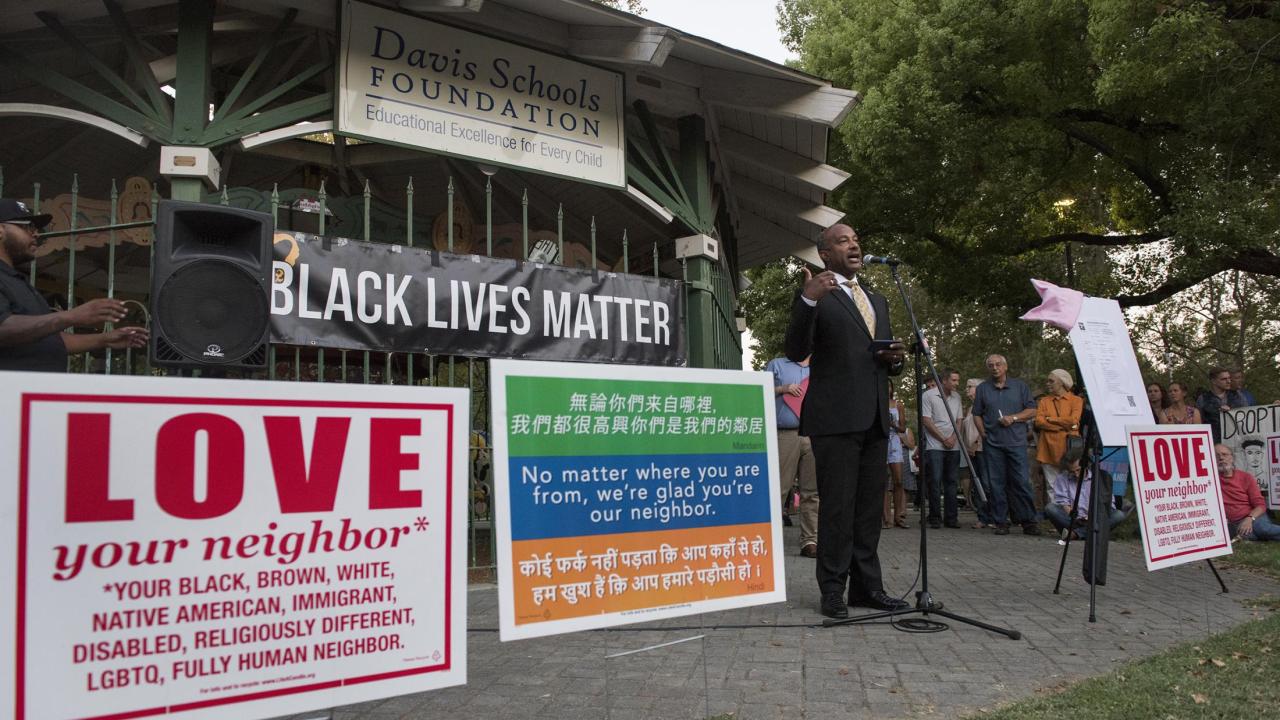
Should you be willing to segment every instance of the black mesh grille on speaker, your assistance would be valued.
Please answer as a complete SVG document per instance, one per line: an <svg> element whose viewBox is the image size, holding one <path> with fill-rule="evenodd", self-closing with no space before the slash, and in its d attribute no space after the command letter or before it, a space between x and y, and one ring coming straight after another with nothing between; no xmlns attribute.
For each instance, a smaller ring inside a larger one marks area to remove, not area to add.
<svg viewBox="0 0 1280 720"><path fill-rule="evenodd" d="M172 349L194 361L211 364L237 363L261 348L269 320L269 311L262 286L257 279L242 267L222 260L206 259L192 262L179 268L165 280L157 295L164 300L158 303L157 321ZM162 354L157 347L157 359Z"/></svg>

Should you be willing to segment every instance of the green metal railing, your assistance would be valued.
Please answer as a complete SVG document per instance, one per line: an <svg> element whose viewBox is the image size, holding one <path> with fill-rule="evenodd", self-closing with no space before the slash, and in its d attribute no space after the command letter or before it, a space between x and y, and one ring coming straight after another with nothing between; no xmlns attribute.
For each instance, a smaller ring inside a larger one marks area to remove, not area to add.
<svg viewBox="0 0 1280 720"><path fill-rule="evenodd" d="M492 477L489 406L488 363L484 358L436 354L354 351L272 344L265 373L228 371L228 376L300 382L374 383L442 387L467 387L471 392L469 563L473 579L489 579L494 568L492 513ZM101 201L83 199L78 176L72 178L69 195L58 197L57 215L69 218L64 227L42 233L42 241L65 238L68 247L44 254L31 263L30 282L51 296L65 289L65 308L98 296L125 300L132 314L124 324L147 324L150 280L154 265L154 219L159 198L153 187L146 202L147 218L122 221L118 188L113 180L106 209ZM709 277L686 284L686 293L710 293L714 300L712 318L687 319L692 364L694 339L707 332L711 350L702 366L740 368L741 349L734 318L734 294L728 277L720 267L712 264ZM69 371L85 373L166 375L166 369L150 366L147 352L108 350L102 355L81 354L69 359ZM404 234L381 238L374 230L375 199L366 180L358 204L362 218L359 240L402 244L412 247L427 239L415 230L415 189L411 178L404 188ZM206 196L206 201L229 205L251 204L256 196L279 224L282 220L283 195L299 195L273 187L269 194L242 188ZM491 255L494 247L494 191L487 177L484 188L485 250ZM454 200L457 189L451 177L445 189L446 245L451 252L455 246ZM665 237L659 237L636 255L659 278ZM529 256L530 214L528 191L520 194L520 256ZM323 182L316 192L318 233L324 236L331 199ZM555 208L554 223L560 258L564 258L566 214L562 203ZM622 273L631 272L633 243L625 229L620 239ZM37 182L29 195L35 212L49 212L47 196ZM598 229L592 216L586 229L593 267L597 264ZM123 273L133 279L133 287L122 287L118 277ZM3 168L0 168L0 197L4 194ZM681 261L682 272L689 280L687 265Z"/></svg>

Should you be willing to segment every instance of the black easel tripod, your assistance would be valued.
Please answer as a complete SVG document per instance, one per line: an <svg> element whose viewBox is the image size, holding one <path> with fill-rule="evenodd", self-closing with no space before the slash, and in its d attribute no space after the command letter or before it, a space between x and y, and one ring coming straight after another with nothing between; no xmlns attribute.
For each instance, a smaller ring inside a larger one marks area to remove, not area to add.
<svg viewBox="0 0 1280 720"><path fill-rule="evenodd" d="M1007 636L1014 641L1022 638L1019 631L996 626L950 612L942 609L942 603L935 602L929 591L928 576L926 523L924 518L926 504L921 502L920 531L920 557L921 589L917 591L915 607L864 614L841 619L827 619L822 622L823 627L831 627L907 615L922 614L926 619L932 614ZM913 335L912 349L916 391L917 408L922 408L923 385L922 378L922 359L940 390L942 385L919 326L911 303L900 278L896 262L890 262L890 266L893 277L909 317ZM986 496L978 472L975 467L973 490L982 496L981 501L986 503ZM918 443L924 443L922 412L917 411L917 429ZM921 451L921 474L927 483L926 465L926 452ZM959 429L957 418L951 417L950 408L945 408L953 427Z"/></svg>
<svg viewBox="0 0 1280 720"><path fill-rule="evenodd" d="M1071 542L1071 528L1075 528L1084 478L1092 478L1087 531L1089 546L1086 550L1084 561L1086 577L1090 585L1089 623L1096 622L1096 595L1099 576L1098 569L1098 559L1104 547L1110 540L1110 503L1106 501L1111 492L1100 488L1102 481L1101 465L1103 448L1100 433L1085 389L1085 407L1080 425L1084 443L1084 450L1069 518L1068 530L1065 534L1061 556L1053 593L1058 595ZM1229 591L1211 558L1205 560L1224 593ZM1077 375L1083 384L1083 378L1077 363ZM1108 537L1102 538L1105 523Z"/></svg>
<svg viewBox="0 0 1280 720"><path fill-rule="evenodd" d="M1109 523L1109 509L1099 502L1101 481L1100 465L1101 459L1101 439L1085 388L1084 408L1080 424L1084 443L1068 525L1053 593L1058 595L1071 540L1071 530L1075 525L1079 510L1084 478L1092 478L1088 530L1089 545L1084 562L1087 567L1085 573L1090 585L1090 599L1089 622L1096 622L1096 593L1098 582L1098 561L1100 546L1105 542L1109 542L1109 526L1106 540L1101 539L1102 523L1098 518ZM1076 372L1082 386L1084 381L1077 363Z"/></svg>

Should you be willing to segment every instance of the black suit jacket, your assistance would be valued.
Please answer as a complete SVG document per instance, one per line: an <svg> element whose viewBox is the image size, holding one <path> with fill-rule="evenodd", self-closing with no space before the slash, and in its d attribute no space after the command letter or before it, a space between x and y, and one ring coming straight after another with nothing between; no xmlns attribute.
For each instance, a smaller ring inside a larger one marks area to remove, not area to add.
<svg viewBox="0 0 1280 720"><path fill-rule="evenodd" d="M815 307L810 307L797 292L793 302L792 313L785 340L786 356L796 362L811 355L809 385L802 407L799 433L806 436L837 434L865 431L878 424L887 437L890 430L887 378L902 371L899 367L893 372L876 360L870 348L872 339L893 339L887 302L884 297L867 289L867 293L876 315L876 329L870 331L854 303L842 289L838 288L822 298Z"/></svg>

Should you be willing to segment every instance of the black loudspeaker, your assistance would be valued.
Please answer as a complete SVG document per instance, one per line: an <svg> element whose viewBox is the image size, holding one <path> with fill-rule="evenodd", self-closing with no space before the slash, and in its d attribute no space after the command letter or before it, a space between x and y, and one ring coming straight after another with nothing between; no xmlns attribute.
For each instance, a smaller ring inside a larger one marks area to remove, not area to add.
<svg viewBox="0 0 1280 720"><path fill-rule="evenodd" d="M269 302L273 220L267 213L202 203L162 200L158 206L155 229L155 259L151 287L152 318L150 352L152 364L182 367L224 367L256 369L266 368L269 338Z"/></svg>

